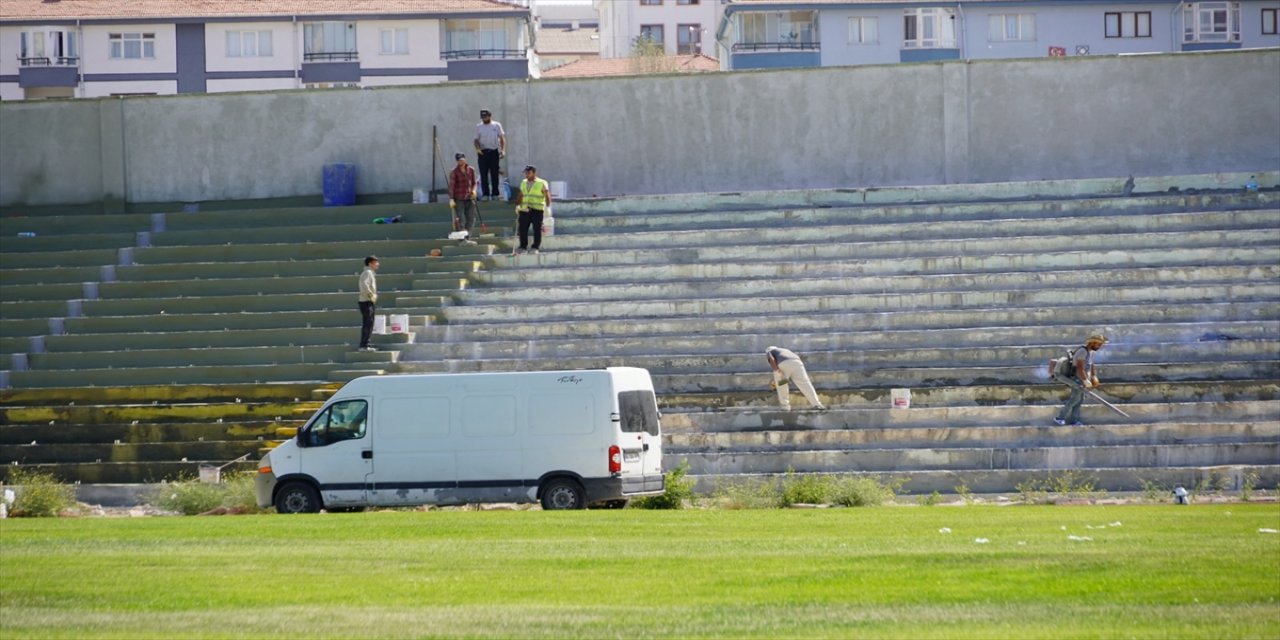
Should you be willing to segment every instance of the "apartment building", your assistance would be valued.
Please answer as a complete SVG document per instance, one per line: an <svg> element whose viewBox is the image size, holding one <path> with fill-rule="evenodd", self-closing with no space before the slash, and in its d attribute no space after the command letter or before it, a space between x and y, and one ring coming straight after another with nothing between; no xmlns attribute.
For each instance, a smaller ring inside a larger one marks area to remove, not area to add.
<svg viewBox="0 0 1280 640"><path fill-rule="evenodd" d="M718 56L724 69L836 66L957 59L977 59L1173 52L1280 46L1277 18L1280 1L1188 2L1151 1L1103 2L1088 0L973 0L961 2L911 2L872 0L730 0L716 31Z"/></svg>
<svg viewBox="0 0 1280 640"><path fill-rule="evenodd" d="M185 0L3 0L0 4L0 100L117 96L438 83L447 81L538 77L538 63L532 47L533 25L529 7L492 0L223 0L216 2Z"/></svg>
<svg viewBox="0 0 1280 640"><path fill-rule="evenodd" d="M661 45L667 55L704 55L714 57L716 51L714 34L716 25L721 18L724 6L723 0L594 0L600 22L600 58L621 58L631 56L636 39L643 37Z"/></svg>

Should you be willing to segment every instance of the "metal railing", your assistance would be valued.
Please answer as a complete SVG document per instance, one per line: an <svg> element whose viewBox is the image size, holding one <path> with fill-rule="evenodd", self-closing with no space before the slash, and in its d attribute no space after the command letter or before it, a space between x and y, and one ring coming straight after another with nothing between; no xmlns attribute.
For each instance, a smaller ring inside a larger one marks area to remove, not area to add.
<svg viewBox="0 0 1280 640"><path fill-rule="evenodd" d="M441 56L444 60L467 59L487 59L524 58L527 56L527 50L521 49L471 49L469 50L458 50L442 52Z"/></svg>
<svg viewBox="0 0 1280 640"><path fill-rule="evenodd" d="M79 61L78 57L67 56L49 57L23 57L19 56L18 58L20 65L25 67L40 66L77 66Z"/></svg>
<svg viewBox="0 0 1280 640"><path fill-rule="evenodd" d="M310 52L304 54L304 61L311 62L354 61L358 60L358 56L357 52Z"/></svg>
<svg viewBox="0 0 1280 640"><path fill-rule="evenodd" d="M762 42L758 43L750 42L736 43L732 46L734 51L776 51L799 50L818 50L822 47L819 42Z"/></svg>

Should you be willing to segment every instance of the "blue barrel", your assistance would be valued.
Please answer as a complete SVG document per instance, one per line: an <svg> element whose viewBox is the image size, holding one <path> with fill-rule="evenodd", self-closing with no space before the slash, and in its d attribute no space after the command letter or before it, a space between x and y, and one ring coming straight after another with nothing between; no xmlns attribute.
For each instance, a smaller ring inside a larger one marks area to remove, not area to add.
<svg viewBox="0 0 1280 640"><path fill-rule="evenodd" d="M324 166L323 173L323 188L324 206L347 206L354 205L356 200L356 165L351 163L329 163Z"/></svg>

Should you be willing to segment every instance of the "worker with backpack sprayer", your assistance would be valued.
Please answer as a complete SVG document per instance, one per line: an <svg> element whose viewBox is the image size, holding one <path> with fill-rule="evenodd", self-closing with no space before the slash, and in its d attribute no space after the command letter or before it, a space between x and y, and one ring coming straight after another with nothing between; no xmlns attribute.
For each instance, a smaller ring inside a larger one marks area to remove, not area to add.
<svg viewBox="0 0 1280 640"><path fill-rule="evenodd" d="M1053 421L1058 425L1063 425L1069 422L1074 426L1084 426L1080 419L1080 409L1086 393L1088 393L1122 415L1128 416L1122 411L1092 391L1100 385L1093 359L1094 354L1109 340L1103 333L1095 332L1088 337L1084 345L1071 351L1065 356L1049 361L1049 373L1052 378L1071 387L1071 394Z"/></svg>

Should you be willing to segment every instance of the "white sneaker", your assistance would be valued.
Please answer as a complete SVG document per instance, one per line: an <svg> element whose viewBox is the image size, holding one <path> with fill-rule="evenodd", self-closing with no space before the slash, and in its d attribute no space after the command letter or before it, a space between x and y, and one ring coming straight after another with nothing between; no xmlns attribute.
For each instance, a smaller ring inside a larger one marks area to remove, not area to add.
<svg viewBox="0 0 1280 640"><path fill-rule="evenodd" d="M529 251L531 252L530 253L534 255L538 255L540 253L539 249L533 249Z"/></svg>

